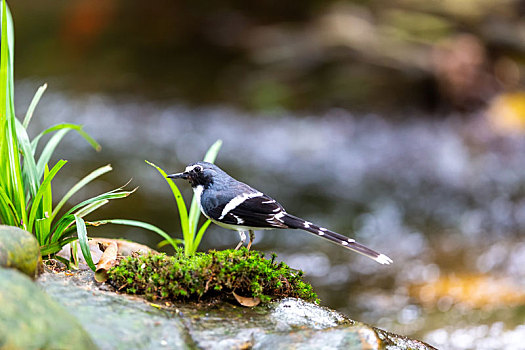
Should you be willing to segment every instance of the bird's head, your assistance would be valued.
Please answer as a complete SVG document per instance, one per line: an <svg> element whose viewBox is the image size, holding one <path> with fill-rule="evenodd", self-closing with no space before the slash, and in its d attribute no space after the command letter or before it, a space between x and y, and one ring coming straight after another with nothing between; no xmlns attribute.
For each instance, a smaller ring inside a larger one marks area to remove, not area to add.
<svg viewBox="0 0 525 350"><path fill-rule="evenodd" d="M215 181L213 180L218 174L224 172L212 163L201 161L195 163L189 164L186 168L184 172L173 174L167 175L168 178L177 179L184 179L189 181L192 187L195 187L201 185L206 188Z"/></svg>

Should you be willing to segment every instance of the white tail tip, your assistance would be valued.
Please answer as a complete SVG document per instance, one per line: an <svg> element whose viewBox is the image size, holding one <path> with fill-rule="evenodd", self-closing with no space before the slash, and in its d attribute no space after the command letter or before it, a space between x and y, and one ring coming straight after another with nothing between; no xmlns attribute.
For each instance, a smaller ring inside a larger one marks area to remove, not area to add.
<svg viewBox="0 0 525 350"><path fill-rule="evenodd" d="M381 254L376 258L374 260L381 264L387 265L393 263L392 259L391 259L387 256L383 254Z"/></svg>

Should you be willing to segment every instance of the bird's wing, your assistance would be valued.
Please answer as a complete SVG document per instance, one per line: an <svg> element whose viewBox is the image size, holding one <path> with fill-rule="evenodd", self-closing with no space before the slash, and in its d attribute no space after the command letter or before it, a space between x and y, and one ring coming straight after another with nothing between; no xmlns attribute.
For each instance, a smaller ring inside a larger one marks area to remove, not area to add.
<svg viewBox="0 0 525 350"><path fill-rule="evenodd" d="M285 211L283 207L273 199L261 193L259 195L247 198L235 206L228 206L228 204L220 205L208 210L208 215L213 219L222 223L257 228L286 228L287 226L279 219L284 216Z"/></svg>

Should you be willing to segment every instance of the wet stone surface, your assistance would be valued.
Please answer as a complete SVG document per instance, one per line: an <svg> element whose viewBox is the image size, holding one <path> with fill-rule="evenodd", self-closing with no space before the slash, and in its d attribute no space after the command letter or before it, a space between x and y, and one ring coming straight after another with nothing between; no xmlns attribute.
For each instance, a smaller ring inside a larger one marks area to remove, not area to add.
<svg viewBox="0 0 525 350"><path fill-rule="evenodd" d="M67 310L52 299L26 276L14 269L0 268L0 349L5 350L30 349L52 350L57 349L65 349L90 350L97 349L90 336L81 326L77 320L78 317L74 317L70 314L77 314L72 310Z"/></svg>
<svg viewBox="0 0 525 350"><path fill-rule="evenodd" d="M384 347L391 349L433 349L423 343L403 338L351 320L335 311L296 299L288 299L252 308L247 308L226 303L221 303L212 305L180 304L167 306L150 303L139 298L116 294L104 285L100 286L95 283L91 272L84 271L67 276L63 273L45 273L38 279L38 283L51 297L71 311L101 349L173 349L242 349L246 348L263 349L274 347L295 347L305 349L376 349Z"/></svg>
<svg viewBox="0 0 525 350"><path fill-rule="evenodd" d="M138 298L136 300L99 289L93 279L93 274L89 272L81 272L73 276L66 276L62 273L45 273L39 277L38 282L49 295L73 313L101 349L157 349L169 344L171 348L192 348L185 343L191 343L189 339L184 339L186 332L183 324L180 319L173 314L154 307Z"/></svg>

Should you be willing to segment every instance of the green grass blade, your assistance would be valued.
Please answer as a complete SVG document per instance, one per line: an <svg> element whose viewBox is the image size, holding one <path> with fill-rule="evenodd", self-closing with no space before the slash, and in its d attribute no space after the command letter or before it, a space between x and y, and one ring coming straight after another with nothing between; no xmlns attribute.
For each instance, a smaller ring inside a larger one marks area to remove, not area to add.
<svg viewBox="0 0 525 350"><path fill-rule="evenodd" d="M2 32L1 43L7 43L7 45L2 45L6 49L2 48L1 58L2 62L5 62L5 70L6 84L5 89L0 90L5 93L7 103L6 108L11 109L11 112L14 112L13 108L13 95L14 77L13 73L14 69L14 30L12 17L8 6L4 0L2 3Z"/></svg>
<svg viewBox="0 0 525 350"><path fill-rule="evenodd" d="M45 242L49 244L57 242L62 239L67 235L68 229L72 226L75 221L74 215L69 215L61 217L60 221L54 225L52 229L46 233L46 234L41 241Z"/></svg>
<svg viewBox="0 0 525 350"><path fill-rule="evenodd" d="M139 221L134 220L122 219L109 219L107 220L100 220L93 222L88 222L88 224L92 224L93 226L97 226L108 223L115 224L131 226L137 227L151 231L156 233L162 237L175 249L177 245L183 242L182 240L173 238L163 230L151 224Z"/></svg>
<svg viewBox="0 0 525 350"><path fill-rule="evenodd" d="M93 262L88 242L86 225L83 219L77 216L75 216L76 225L79 243L85 260L89 267L95 272L96 268Z"/></svg>
<svg viewBox="0 0 525 350"><path fill-rule="evenodd" d="M11 201L20 219L17 225L25 228L27 215L26 208L25 193L19 156L18 143L16 136L15 123L15 116L13 98L13 64L14 42L12 20L7 8L5 1L2 4L1 24L0 73L0 94L3 100L0 105L0 184L4 189Z"/></svg>
<svg viewBox="0 0 525 350"><path fill-rule="evenodd" d="M14 215L13 216L13 211L12 209L6 201L1 197L0 198L0 222L5 225L12 226L18 226L17 221Z"/></svg>
<svg viewBox="0 0 525 350"><path fill-rule="evenodd" d="M80 130L77 130L77 133L81 136L98 152L102 149L101 145L86 132L81 128Z"/></svg>
<svg viewBox="0 0 525 350"><path fill-rule="evenodd" d="M9 87L12 98L14 94L14 29L13 20L9 8L6 3L6 10L7 34L9 58ZM11 104L14 100L11 98Z"/></svg>
<svg viewBox="0 0 525 350"><path fill-rule="evenodd" d="M86 200L76 205L68 211L65 215L72 215L72 213L77 211L79 208L84 207L94 202L107 199L111 200L112 199L117 199L124 198L128 196L133 193L136 189L129 191L123 191L117 192L118 188L117 190L110 191Z"/></svg>
<svg viewBox="0 0 525 350"><path fill-rule="evenodd" d="M34 229L35 237L36 235L38 241L43 243L45 242L43 238L44 237L45 237L48 231L48 227L50 226L50 221L48 217L46 217L41 219L37 219L34 224Z"/></svg>
<svg viewBox="0 0 525 350"><path fill-rule="evenodd" d="M0 67L0 92L2 96L2 101L0 104L1 132L1 137L5 138L8 105L9 93L9 75L8 71L10 70L9 63L9 46L11 43L8 38L8 29L6 4L5 0L2 0L1 26Z"/></svg>
<svg viewBox="0 0 525 350"><path fill-rule="evenodd" d="M189 215L189 231L192 236L192 241L190 250L195 252L198 246L198 243L195 247L195 235L199 219L201 214L199 209L197 200L196 196L193 196L190 208ZM211 163L215 162L217 155L222 145L222 140L217 140L208 150L204 157L204 161Z"/></svg>
<svg viewBox="0 0 525 350"><path fill-rule="evenodd" d="M76 242L71 242L70 246L71 250L71 252L70 265L74 266L75 269L78 269L79 262L78 257L78 248L79 246L78 241L74 241Z"/></svg>
<svg viewBox="0 0 525 350"><path fill-rule="evenodd" d="M165 239L161 241L157 244L157 248L161 248L167 245L171 245L171 243L167 240ZM178 240L182 243L183 243L183 240Z"/></svg>
<svg viewBox="0 0 525 350"><path fill-rule="evenodd" d="M50 240L53 242L60 238L63 233L70 225L73 216L76 211L93 203L98 201L124 198L128 196L136 190L129 191L125 191L117 192L121 189L119 188L88 199L76 205L67 212L56 222L51 230L53 232L53 236Z"/></svg>
<svg viewBox="0 0 525 350"><path fill-rule="evenodd" d="M2 210L2 215L1 220L3 224L15 226L19 226L21 222L15 207L11 200L5 191L3 187L0 187L0 199Z"/></svg>
<svg viewBox="0 0 525 350"><path fill-rule="evenodd" d="M0 53L0 93L1 97L0 104L0 162L2 172L0 177L1 185L7 193L11 193L11 184L9 166L7 151L9 139L9 135L7 125L7 111L9 94L8 89L8 45L7 32L6 9L6 4L4 0L2 2L1 24Z"/></svg>
<svg viewBox="0 0 525 350"><path fill-rule="evenodd" d="M222 145L222 140L219 139L209 148L203 160L210 163L214 163L216 159L218 152L219 152Z"/></svg>
<svg viewBox="0 0 525 350"><path fill-rule="evenodd" d="M74 215L82 218L101 207L109 202L108 198L104 200L102 200L94 202L77 211Z"/></svg>
<svg viewBox="0 0 525 350"><path fill-rule="evenodd" d="M41 200L42 200L45 189L51 182L51 181L59 170L68 162L64 160L60 160L51 170L48 175L44 179L33 201L31 208L27 225L28 231L32 232L34 222L36 214L37 214L39 205Z"/></svg>
<svg viewBox="0 0 525 350"><path fill-rule="evenodd" d="M35 109L37 105L43 94L47 88L47 84L43 84L45 85L40 86L34 96L30 104L25 116L23 123L23 126L26 130L32 118Z"/></svg>
<svg viewBox="0 0 525 350"><path fill-rule="evenodd" d="M196 196L193 196L190 207L189 216L189 230L193 237L195 234L196 229L200 216L200 208L199 208Z"/></svg>
<svg viewBox="0 0 525 350"><path fill-rule="evenodd" d="M43 231L40 232L44 234L49 232L52 220L53 219L49 217L52 211L52 187L50 182L44 189L43 197L42 202L42 217L45 218L41 224L40 222L40 226ZM49 169L46 163L44 174L44 177L47 177L49 173Z"/></svg>
<svg viewBox="0 0 525 350"><path fill-rule="evenodd" d="M101 151L101 146L88 134L84 130L83 132L82 126L76 124L66 123L61 123L63 124L58 124L48 128L35 137L31 143L33 155L36 151L36 149L41 138L46 135L53 132L67 129L76 131L80 135L97 151Z"/></svg>
<svg viewBox="0 0 525 350"><path fill-rule="evenodd" d="M191 247L195 250L191 253L194 254L195 254L198 247L199 246L203 236L205 232L211 223L211 220L208 219L200 228L194 240L193 246Z"/></svg>
<svg viewBox="0 0 525 350"><path fill-rule="evenodd" d="M111 165L106 165L95 170L76 183L63 197L60 201L55 207L51 215L51 218L54 219L65 203L77 192L89 183L100 176L112 170Z"/></svg>
<svg viewBox="0 0 525 350"><path fill-rule="evenodd" d="M56 148L65 135L71 130L69 128L60 130L50 138L48 142L42 151L40 156L36 165L36 170L38 178L42 176L44 172L44 167L49 161Z"/></svg>
<svg viewBox="0 0 525 350"><path fill-rule="evenodd" d="M159 167L152 163L146 160L145 162L156 169L163 177L167 181L174 196L177 205L180 218L181 226L182 231L185 244L185 253L187 248L189 250L188 243L192 241L191 235L189 231L188 218L188 214L187 210L186 205L180 191L173 181L167 177L166 172Z"/></svg>
<svg viewBox="0 0 525 350"><path fill-rule="evenodd" d="M63 246L78 239L78 237L69 237L64 239L59 242L57 242L46 244L40 246L40 251L42 256L45 256L57 253L61 250Z"/></svg>
<svg viewBox="0 0 525 350"><path fill-rule="evenodd" d="M7 30L6 9L6 5L5 0L2 1L1 31L0 64L0 90L5 98L7 96L8 68L8 43ZM7 99L5 99L0 105L1 116L5 122L6 112L6 106Z"/></svg>
<svg viewBox="0 0 525 350"><path fill-rule="evenodd" d="M26 216L27 216L26 209L26 205L24 183L22 175L22 171L20 161L18 145L18 142L16 138L14 116L8 118L8 128L9 140L7 141L8 165L8 169L10 181L11 197L13 199L13 203L22 220L21 225L24 229L27 223Z"/></svg>
<svg viewBox="0 0 525 350"><path fill-rule="evenodd" d="M26 201L29 202L29 200L35 196L38 189L38 184L40 180L41 176L39 177L36 169L36 165L33 153L32 152L30 140L26 130L20 122L16 118L15 120L17 137L24 161L23 160L22 174L24 181L25 186L25 190L28 195Z"/></svg>

